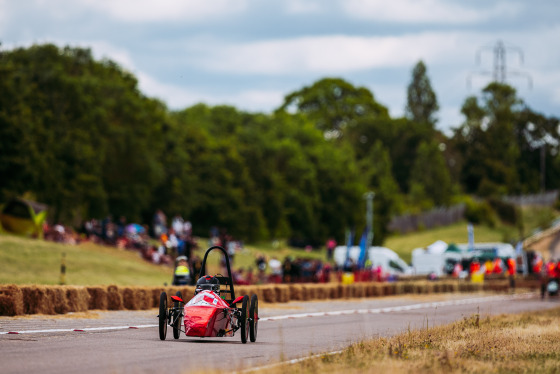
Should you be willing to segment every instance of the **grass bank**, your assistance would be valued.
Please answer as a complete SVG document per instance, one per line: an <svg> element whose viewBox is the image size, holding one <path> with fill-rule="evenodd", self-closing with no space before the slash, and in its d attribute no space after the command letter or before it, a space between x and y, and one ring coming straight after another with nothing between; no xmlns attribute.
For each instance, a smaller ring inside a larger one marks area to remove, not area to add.
<svg viewBox="0 0 560 374"><path fill-rule="evenodd" d="M341 354L321 356L290 365L282 365L255 372L278 373L350 373L487 373L560 373L560 308L552 310L486 318L475 315L449 325L407 332L391 338L381 338L354 344L346 349Z"/></svg>
<svg viewBox="0 0 560 374"><path fill-rule="evenodd" d="M101 285L105 284L153 286L161 286L166 282L171 283L172 271L167 267L159 266L151 264L142 259L138 253L133 251L119 250L113 247L106 247L88 243L77 245L65 245L46 241L29 239L11 235L0 235L0 261L2 268L0 275L0 283L29 284L39 284L52 285L59 284L62 253L65 253L66 271L66 284L79 285Z"/></svg>

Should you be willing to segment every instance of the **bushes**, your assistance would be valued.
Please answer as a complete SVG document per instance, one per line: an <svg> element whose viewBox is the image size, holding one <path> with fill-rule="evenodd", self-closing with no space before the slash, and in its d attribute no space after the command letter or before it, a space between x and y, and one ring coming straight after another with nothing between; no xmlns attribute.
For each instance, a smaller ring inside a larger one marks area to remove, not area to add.
<svg viewBox="0 0 560 374"><path fill-rule="evenodd" d="M496 198L489 198L488 203L498 216L503 223L514 225L518 224L519 218L519 214L517 208L512 204L503 201L503 200Z"/></svg>
<svg viewBox="0 0 560 374"><path fill-rule="evenodd" d="M465 217L468 221L474 224L485 224L491 227L495 227L497 222L496 214L489 203L486 201L477 202L473 200L467 200L466 202Z"/></svg>

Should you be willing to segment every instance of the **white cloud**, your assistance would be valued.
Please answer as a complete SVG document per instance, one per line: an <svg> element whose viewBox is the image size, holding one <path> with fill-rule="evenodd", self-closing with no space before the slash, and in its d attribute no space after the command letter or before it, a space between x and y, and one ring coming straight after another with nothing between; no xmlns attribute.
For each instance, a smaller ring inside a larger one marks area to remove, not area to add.
<svg viewBox="0 0 560 374"><path fill-rule="evenodd" d="M311 0L302 1L300 0L285 0L284 5L289 15L290 14L302 14L315 13L320 12L323 8L323 1Z"/></svg>
<svg viewBox="0 0 560 374"><path fill-rule="evenodd" d="M243 110L257 112L269 112L282 104L285 92L277 90L260 90L252 89L226 93L206 92L198 90L190 89L178 85L163 83L146 73L140 72L136 74L139 81L139 88L146 96L160 99L170 108L175 110L185 108L201 102L210 105L231 105Z"/></svg>
<svg viewBox="0 0 560 374"><path fill-rule="evenodd" d="M490 9L483 9L478 6L469 7L467 2L461 2L461 4L454 4L444 0L393 0L389 1L383 0L345 0L340 3L346 13L355 18L374 20L384 22L421 23L452 24L467 24L489 19L496 17L507 17L515 15L520 11L520 7L516 4L509 2L501 2L493 3Z"/></svg>
<svg viewBox="0 0 560 374"><path fill-rule="evenodd" d="M118 20L128 22L137 22L154 21L158 22L173 21L197 21L202 22L212 18L229 16L242 11L246 8L247 4L246 0L161 0L157 1L149 0L84 0L85 5L103 12L109 13L109 15Z"/></svg>
<svg viewBox="0 0 560 374"><path fill-rule="evenodd" d="M194 93L183 87L175 85L166 84L159 81L150 75L143 72L136 73L139 83L139 87L142 93L149 97L154 97L159 99L165 103L169 107L173 109L181 109L199 102L204 101L201 97L199 93Z"/></svg>
<svg viewBox="0 0 560 374"><path fill-rule="evenodd" d="M339 73L384 67L411 66L420 59L435 59L449 53L457 44L457 36L452 33L426 33L395 37L362 37L338 35L334 36L303 37L299 38L234 44L204 41L191 46L196 56L194 60L199 67L207 70L243 74L298 74L311 72L324 74Z"/></svg>
<svg viewBox="0 0 560 374"><path fill-rule="evenodd" d="M7 0L0 0L0 33L4 33L8 25L9 18L10 12L9 4Z"/></svg>

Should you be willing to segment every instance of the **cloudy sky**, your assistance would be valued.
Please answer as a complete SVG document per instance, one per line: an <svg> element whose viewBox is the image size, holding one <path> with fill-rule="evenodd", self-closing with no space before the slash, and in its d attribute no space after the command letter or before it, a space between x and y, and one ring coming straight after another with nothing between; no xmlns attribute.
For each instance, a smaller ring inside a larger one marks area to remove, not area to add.
<svg viewBox="0 0 560 374"><path fill-rule="evenodd" d="M508 46L506 57L509 83L517 88L520 96L535 110L546 115L560 116L560 0L472 0L468 1L434 0L131 0L0 0L0 40L4 50L45 42L91 48L96 58L110 58L137 76L143 94L162 99L171 109L180 109L202 101L208 104L231 104L242 110L268 112L281 105L285 95L325 77L340 77L355 85L369 88L379 102L387 106L393 116L402 116L406 100L406 88L411 79L411 70L419 59L424 61L440 104L438 128L446 131L461 123L460 107L466 96L476 94L492 79L493 47L500 39ZM524 73L532 78L531 89ZM521 65L519 51L523 51L524 59ZM469 75L473 78L469 89L467 82ZM482 70L486 75L470 74Z"/></svg>

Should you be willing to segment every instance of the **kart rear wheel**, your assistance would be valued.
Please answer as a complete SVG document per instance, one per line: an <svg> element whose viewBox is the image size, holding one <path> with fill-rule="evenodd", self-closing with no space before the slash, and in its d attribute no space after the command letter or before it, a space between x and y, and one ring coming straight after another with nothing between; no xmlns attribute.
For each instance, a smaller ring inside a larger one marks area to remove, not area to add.
<svg viewBox="0 0 560 374"><path fill-rule="evenodd" d="M240 327L241 337L241 341L244 345L245 344L247 343L247 339L248 331L249 326L247 318L248 316L248 311L249 297L250 296L246 295L243 297L242 304L241 313L239 327Z"/></svg>
<svg viewBox="0 0 560 374"><path fill-rule="evenodd" d="M180 335L180 331L181 323L182 321L180 307L181 309L181 303L176 301L174 303L174 311L176 319L173 325L173 335L174 339L179 339ZM180 291L176 291L176 296L180 297L182 300L182 295Z"/></svg>
<svg viewBox="0 0 560 374"><path fill-rule="evenodd" d="M166 292L162 292L160 295L159 312L159 334L160 340L164 340L166 339L167 327L167 297Z"/></svg>
<svg viewBox="0 0 560 374"><path fill-rule="evenodd" d="M257 337L258 321L258 298L256 294L252 294L251 301L249 311L249 334L250 340L251 342L255 342Z"/></svg>

